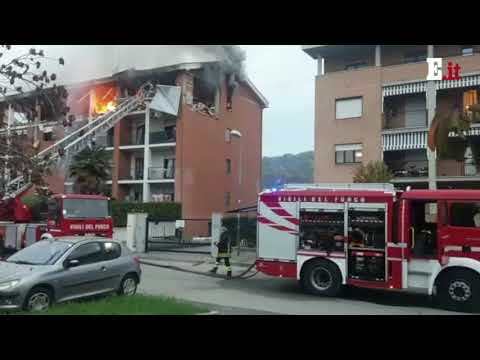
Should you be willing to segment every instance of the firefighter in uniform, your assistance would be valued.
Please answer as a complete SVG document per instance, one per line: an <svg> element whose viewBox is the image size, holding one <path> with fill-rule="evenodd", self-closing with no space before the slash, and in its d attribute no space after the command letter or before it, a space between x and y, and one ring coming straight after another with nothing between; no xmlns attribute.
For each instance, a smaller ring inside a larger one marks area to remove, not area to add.
<svg viewBox="0 0 480 360"><path fill-rule="evenodd" d="M218 248L218 252L216 260L215 267L210 270L211 273L216 273L220 264L223 258L227 273L227 278L231 280L232 272L230 263L231 251L231 239L226 227L223 226L221 230L220 241L215 244Z"/></svg>

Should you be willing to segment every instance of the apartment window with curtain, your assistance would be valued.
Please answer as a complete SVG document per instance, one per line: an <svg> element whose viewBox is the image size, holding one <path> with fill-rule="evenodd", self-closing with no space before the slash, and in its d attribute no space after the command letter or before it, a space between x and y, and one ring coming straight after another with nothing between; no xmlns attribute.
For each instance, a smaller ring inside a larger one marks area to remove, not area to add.
<svg viewBox="0 0 480 360"><path fill-rule="evenodd" d="M362 162L363 154L363 148L362 144L344 144L340 145L335 145L335 164L354 164Z"/></svg>
<svg viewBox="0 0 480 360"><path fill-rule="evenodd" d="M229 128L228 127L225 131L225 141L226 143L230 143L231 141L231 129Z"/></svg>
<svg viewBox="0 0 480 360"><path fill-rule="evenodd" d="M362 116L363 108L363 97L353 97L355 98L336 99L335 107L336 115L336 119L342 119L357 118Z"/></svg>
<svg viewBox="0 0 480 360"><path fill-rule="evenodd" d="M478 103L478 94L477 90L476 90L472 89L474 90L469 90L464 92L463 95L463 107L465 111L468 111L470 106Z"/></svg>

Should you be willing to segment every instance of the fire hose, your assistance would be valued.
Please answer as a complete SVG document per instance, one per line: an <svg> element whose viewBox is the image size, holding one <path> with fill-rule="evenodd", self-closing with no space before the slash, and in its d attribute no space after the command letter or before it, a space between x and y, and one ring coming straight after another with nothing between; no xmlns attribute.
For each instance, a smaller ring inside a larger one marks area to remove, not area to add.
<svg viewBox="0 0 480 360"><path fill-rule="evenodd" d="M189 270L179 267L171 265L164 265L147 261L141 260L140 263L141 264L158 267L172 270L177 271L195 274L209 277L218 278L225 278L221 275ZM242 279L246 280L251 278L258 274L259 271L255 271L252 275L244 276L254 268L255 264L256 263L252 263L245 271L238 275L230 277L233 279Z"/></svg>

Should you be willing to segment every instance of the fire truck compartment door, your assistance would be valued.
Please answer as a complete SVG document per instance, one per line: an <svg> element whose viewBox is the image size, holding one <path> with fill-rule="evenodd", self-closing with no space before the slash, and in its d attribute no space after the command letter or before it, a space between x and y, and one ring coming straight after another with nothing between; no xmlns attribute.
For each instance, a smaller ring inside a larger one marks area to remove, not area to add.
<svg viewBox="0 0 480 360"><path fill-rule="evenodd" d="M282 202L275 204L268 204L260 201L259 206L258 229L258 257L266 259L291 260L292 261L296 260L296 255L298 247L298 236L299 202Z"/></svg>

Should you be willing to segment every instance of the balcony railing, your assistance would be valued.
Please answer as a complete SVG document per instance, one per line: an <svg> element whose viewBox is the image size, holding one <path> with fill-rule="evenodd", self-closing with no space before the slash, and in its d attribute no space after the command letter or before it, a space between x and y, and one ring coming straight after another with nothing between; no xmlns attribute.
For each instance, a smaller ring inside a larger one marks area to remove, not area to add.
<svg viewBox="0 0 480 360"><path fill-rule="evenodd" d="M150 144L172 143L176 142L176 137L175 132L160 131L158 132L154 132L150 133Z"/></svg>
<svg viewBox="0 0 480 360"><path fill-rule="evenodd" d="M383 151L408 150L421 149L425 149L427 145L428 128L401 128L403 129L385 130L382 131L382 147Z"/></svg>
<svg viewBox="0 0 480 360"><path fill-rule="evenodd" d="M163 180L174 179L175 175L175 169L173 168L149 167L149 179L152 180Z"/></svg>
<svg viewBox="0 0 480 360"><path fill-rule="evenodd" d="M120 178L120 180L143 180L143 171L137 171L139 172L135 172L132 176L132 174L129 174Z"/></svg>

